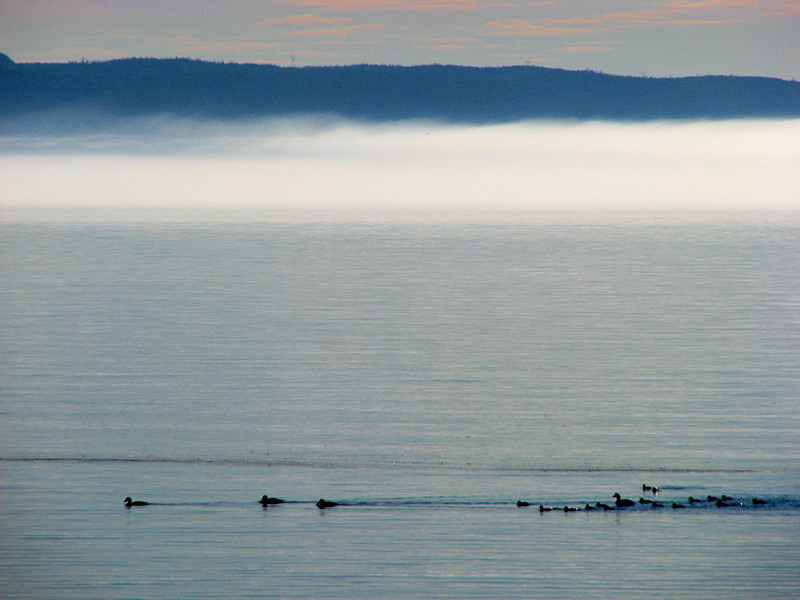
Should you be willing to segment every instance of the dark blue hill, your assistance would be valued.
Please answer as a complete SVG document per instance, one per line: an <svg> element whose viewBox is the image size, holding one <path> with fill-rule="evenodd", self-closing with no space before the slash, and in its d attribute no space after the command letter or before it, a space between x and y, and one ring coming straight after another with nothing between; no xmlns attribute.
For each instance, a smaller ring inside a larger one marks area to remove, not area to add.
<svg viewBox="0 0 800 600"><path fill-rule="evenodd" d="M320 114L370 121L425 119L462 123L495 123L534 119L586 120L591 119L622 120L764 118L800 117L800 83L772 78L725 76L657 78L615 76L589 71L571 71L528 66L487 68L433 65L409 67L366 65L326 67L287 68L267 65L214 63L187 59L131 59L63 64L15 63L3 54L0 58L0 118L7 122L37 114L71 110L125 117L161 114L223 120Z"/></svg>

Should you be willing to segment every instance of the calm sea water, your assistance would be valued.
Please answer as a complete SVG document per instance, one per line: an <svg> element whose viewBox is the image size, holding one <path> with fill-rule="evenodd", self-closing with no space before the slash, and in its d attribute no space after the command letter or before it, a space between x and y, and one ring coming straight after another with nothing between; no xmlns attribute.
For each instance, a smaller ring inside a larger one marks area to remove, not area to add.
<svg viewBox="0 0 800 600"><path fill-rule="evenodd" d="M652 214L420 217L153 218L7 217L0 228L1 279L0 590L8 598L342 597L667 597L784 598L800 593L800 217L776 214L690 215ZM534 507L609 502L614 491L638 500L644 482L659 484L664 510L640 506L622 511L539 512ZM671 502L722 494L736 498L731 508L704 503L673 511ZM264 510L256 501L265 493L293 501ZM126 511L121 500L128 495L157 504ZM322 512L312 505L321 496L343 505ZM518 498L535 506L516 508Z"/></svg>

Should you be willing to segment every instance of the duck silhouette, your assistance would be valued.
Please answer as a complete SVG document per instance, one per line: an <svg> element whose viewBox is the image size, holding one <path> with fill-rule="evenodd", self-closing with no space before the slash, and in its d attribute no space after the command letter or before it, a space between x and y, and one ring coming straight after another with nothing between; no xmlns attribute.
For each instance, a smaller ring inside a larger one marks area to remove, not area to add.
<svg viewBox="0 0 800 600"><path fill-rule="evenodd" d="M519 500L516 502L516 506L519 507L527 507L531 505L529 503L524 501Z"/></svg>
<svg viewBox="0 0 800 600"><path fill-rule="evenodd" d="M617 507L627 507L634 506L635 502L629 499L621 498L620 493L615 493L612 497L616 498L615 503Z"/></svg>
<svg viewBox="0 0 800 600"><path fill-rule="evenodd" d="M544 507L543 505L539 505L538 509L540 513L543 512L548 512L552 510L552 509L548 507Z"/></svg>
<svg viewBox="0 0 800 600"><path fill-rule="evenodd" d="M127 497L124 499L124 503L126 508L130 508L134 506L147 506L151 504L149 502L141 501L132 501L131 497Z"/></svg>
<svg viewBox="0 0 800 600"><path fill-rule="evenodd" d="M317 501L316 506L320 509L324 509L337 506L340 505L337 503L332 501L328 501L323 498L321 498Z"/></svg>
<svg viewBox="0 0 800 600"><path fill-rule="evenodd" d="M672 508L675 509L682 509L686 507L682 504L673 502L672 504Z"/></svg>
<svg viewBox="0 0 800 600"><path fill-rule="evenodd" d="M752 504L755 505L765 505L766 503L766 501L762 499L757 498L753 498L752 500Z"/></svg>
<svg viewBox="0 0 800 600"><path fill-rule="evenodd" d="M265 506L285 503L285 500L277 498L271 497L266 496L268 495L263 495L260 501L261 505L267 507Z"/></svg>
<svg viewBox="0 0 800 600"><path fill-rule="evenodd" d="M687 499L690 504L703 502L703 500L702 499L698 499L691 496Z"/></svg>
<svg viewBox="0 0 800 600"><path fill-rule="evenodd" d="M639 504L651 504L654 502L651 500L640 497L639 500Z"/></svg>

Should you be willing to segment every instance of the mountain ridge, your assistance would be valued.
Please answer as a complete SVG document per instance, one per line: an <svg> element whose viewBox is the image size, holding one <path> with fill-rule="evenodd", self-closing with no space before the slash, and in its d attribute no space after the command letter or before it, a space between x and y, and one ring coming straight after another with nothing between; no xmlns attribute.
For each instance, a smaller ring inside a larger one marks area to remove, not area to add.
<svg viewBox="0 0 800 600"><path fill-rule="evenodd" d="M58 63L16 63L5 55L0 56L0 121L36 120L37 116L72 110L84 115L96 113L128 118L161 115L225 121L317 115L374 122L424 120L469 124L488 124L540 119L633 121L800 117L800 82L757 76L711 75L663 78L613 75L592 71L572 71L535 66L479 67L434 64L413 66L369 65L290 67L244 63L222 63L183 58L130 58L96 62Z"/></svg>

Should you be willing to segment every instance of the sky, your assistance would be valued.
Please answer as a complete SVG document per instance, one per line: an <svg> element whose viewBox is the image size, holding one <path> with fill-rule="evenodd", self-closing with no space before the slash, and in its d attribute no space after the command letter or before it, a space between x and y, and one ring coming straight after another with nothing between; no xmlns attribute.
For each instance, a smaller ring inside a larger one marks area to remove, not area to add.
<svg viewBox="0 0 800 600"><path fill-rule="evenodd" d="M758 75L800 80L800 0L588 0L584 1L370 0L73 0L0 0L0 50L18 62L55 62L114 59L134 56L195 58L208 60L304 66L374 63L407 65L435 63L486 66L529 64L570 69L590 69L623 75L682 76L704 74Z"/></svg>
<svg viewBox="0 0 800 600"><path fill-rule="evenodd" d="M0 211L15 207L271 209L530 210L590 209L723 210L800 210L800 120L566 124L535 122L476 127L423 123L371 125L331 121L293 120L238 124L157 118L130 122L106 134L6 136L0 140ZM763 75L800 80L800 0L614 0L507 2L388 0L0 0L0 50L18 62L58 62L144 56L292 65L391 64L537 65L635 75L676 76L703 74Z"/></svg>

